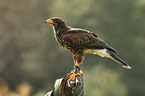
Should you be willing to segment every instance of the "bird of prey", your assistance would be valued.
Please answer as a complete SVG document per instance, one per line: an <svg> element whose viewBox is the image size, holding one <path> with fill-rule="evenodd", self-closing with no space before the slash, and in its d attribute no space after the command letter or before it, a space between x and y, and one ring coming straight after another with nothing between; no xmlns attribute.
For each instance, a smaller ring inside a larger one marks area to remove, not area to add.
<svg viewBox="0 0 145 96"><path fill-rule="evenodd" d="M66 49L70 51L72 54L74 60L75 66L79 66L83 61L85 54L96 54L102 57L106 57L111 59L122 65L125 68L131 69L131 68L127 63L117 56L117 51L106 43L95 34L93 32L83 29L77 28L73 28L69 26L67 26L65 22L61 18L57 17L53 17L45 21L45 23L49 23L53 25L54 34L56 39L61 46Z"/></svg>

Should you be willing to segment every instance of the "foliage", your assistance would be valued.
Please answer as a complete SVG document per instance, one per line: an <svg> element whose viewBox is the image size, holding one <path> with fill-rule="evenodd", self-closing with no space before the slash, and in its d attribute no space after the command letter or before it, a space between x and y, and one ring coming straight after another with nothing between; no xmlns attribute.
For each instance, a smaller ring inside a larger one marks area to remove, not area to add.
<svg viewBox="0 0 145 96"><path fill-rule="evenodd" d="M111 70L103 67L101 66L94 66L94 67L84 72L84 77L86 82L85 87L86 96L127 96L127 91L128 91L127 87L120 79L122 76L117 72Z"/></svg>

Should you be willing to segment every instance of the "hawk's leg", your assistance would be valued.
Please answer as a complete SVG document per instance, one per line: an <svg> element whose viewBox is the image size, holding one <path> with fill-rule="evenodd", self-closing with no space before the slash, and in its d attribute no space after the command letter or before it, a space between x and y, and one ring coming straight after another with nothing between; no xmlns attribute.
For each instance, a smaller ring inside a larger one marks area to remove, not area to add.
<svg viewBox="0 0 145 96"><path fill-rule="evenodd" d="M82 72L81 72L79 67L75 67L75 68L71 74L69 76L69 80L66 82L70 82L71 80L75 80L77 75L81 76Z"/></svg>
<svg viewBox="0 0 145 96"><path fill-rule="evenodd" d="M80 70L79 65L82 64L84 57L84 55L77 54L73 54L73 57L75 65L74 67L73 74L72 73L69 77L71 78L67 81L69 82L71 80L75 80L76 75L82 76L81 75L81 74Z"/></svg>
<svg viewBox="0 0 145 96"><path fill-rule="evenodd" d="M85 54L72 54L75 65L76 66L80 66L78 65L83 63L84 55Z"/></svg>

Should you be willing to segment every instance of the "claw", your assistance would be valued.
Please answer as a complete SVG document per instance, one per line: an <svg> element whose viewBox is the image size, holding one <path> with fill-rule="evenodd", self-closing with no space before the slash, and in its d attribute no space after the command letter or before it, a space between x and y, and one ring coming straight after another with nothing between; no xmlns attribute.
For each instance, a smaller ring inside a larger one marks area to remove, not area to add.
<svg viewBox="0 0 145 96"><path fill-rule="evenodd" d="M73 72L74 73L69 76L70 79L66 82L70 82L71 80L75 80L77 75L81 76L81 72L77 73Z"/></svg>

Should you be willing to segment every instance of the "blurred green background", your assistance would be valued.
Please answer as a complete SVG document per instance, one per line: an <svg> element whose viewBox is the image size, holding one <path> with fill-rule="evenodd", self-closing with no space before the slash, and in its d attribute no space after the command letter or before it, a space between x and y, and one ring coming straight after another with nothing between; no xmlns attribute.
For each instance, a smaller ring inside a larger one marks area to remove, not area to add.
<svg viewBox="0 0 145 96"><path fill-rule="evenodd" d="M119 52L119 56L131 66L132 66L132 70L125 69L115 62L109 59L100 57L96 55L86 55L85 57L84 64L80 66L83 71L84 75L85 87L86 96L145 96L145 29L145 0L0 0L0 96L43 96L49 91L53 89L53 85L55 80L62 77L71 71L73 67L73 60L70 52L67 51L58 45L54 37L52 27L48 24L44 24L45 20L53 16L62 18L69 26L87 29L97 34L101 38L105 41L111 46L115 48Z"/></svg>

